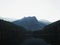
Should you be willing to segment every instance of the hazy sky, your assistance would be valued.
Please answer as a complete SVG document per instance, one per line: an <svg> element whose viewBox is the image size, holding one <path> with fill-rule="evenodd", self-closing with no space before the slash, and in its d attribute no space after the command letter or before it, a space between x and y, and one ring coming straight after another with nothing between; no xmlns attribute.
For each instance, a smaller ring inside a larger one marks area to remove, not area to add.
<svg viewBox="0 0 60 45"><path fill-rule="evenodd" d="M36 16L38 20L39 19L40 20L41 19L45 19L50 21L53 22L60 19L60 0L0 0L0 17L9 18L11 18L16 19L14 18L19 19L26 16Z"/></svg>

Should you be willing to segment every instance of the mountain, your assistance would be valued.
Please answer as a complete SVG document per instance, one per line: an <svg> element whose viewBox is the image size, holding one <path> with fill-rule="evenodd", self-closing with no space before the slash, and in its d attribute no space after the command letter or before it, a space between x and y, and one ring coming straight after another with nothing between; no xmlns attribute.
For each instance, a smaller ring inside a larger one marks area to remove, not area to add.
<svg viewBox="0 0 60 45"><path fill-rule="evenodd" d="M47 39L54 45L60 45L60 20L57 21L47 26L43 29L45 34L48 34L48 38Z"/></svg>
<svg viewBox="0 0 60 45"><path fill-rule="evenodd" d="M60 20L57 21L52 23L46 26L41 30L38 30L33 32L33 36L36 38L39 38L44 40L48 43L52 45L60 45Z"/></svg>
<svg viewBox="0 0 60 45"><path fill-rule="evenodd" d="M18 25L20 25L24 27L28 30L32 30L31 31L40 29L40 27L36 18L34 17L28 17L26 18L26 17L20 20L15 21L14 23Z"/></svg>
<svg viewBox="0 0 60 45"><path fill-rule="evenodd" d="M0 41L2 44L3 45L17 45L21 43L22 43L22 42L24 38L24 32L26 29L20 26L18 26L10 22L4 21L5 20L0 20L0 33L1 33L0 37ZM2 36L1 37L1 35L2 35ZM2 41L1 42L1 40L2 40ZM0 43L0 45L1 45L1 44Z"/></svg>
<svg viewBox="0 0 60 45"><path fill-rule="evenodd" d="M31 17L24 17L23 19L19 20L13 22L14 24L23 26L24 27L28 30L34 31L37 30L42 29L45 25L46 27L46 24L38 21L35 16Z"/></svg>
<svg viewBox="0 0 60 45"><path fill-rule="evenodd" d="M60 31L60 20L59 20L55 22L50 24L50 25L47 26L43 28L44 31L48 31L45 33L49 32L47 33L55 33L53 32L58 33L56 32Z"/></svg>

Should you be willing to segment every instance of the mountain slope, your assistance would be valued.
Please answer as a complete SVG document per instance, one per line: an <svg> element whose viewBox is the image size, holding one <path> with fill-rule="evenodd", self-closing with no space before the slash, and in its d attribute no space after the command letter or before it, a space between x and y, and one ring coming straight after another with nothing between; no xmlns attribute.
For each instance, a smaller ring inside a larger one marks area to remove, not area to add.
<svg viewBox="0 0 60 45"><path fill-rule="evenodd" d="M34 17L26 17L28 18L24 18L21 20L15 21L14 23L18 25L20 25L24 27L28 30L32 30L31 31L35 30L40 29L40 27L36 18Z"/></svg>
<svg viewBox="0 0 60 45"><path fill-rule="evenodd" d="M48 38L47 38L52 44L56 45L60 45L59 41L60 43L60 20L58 21L57 21L47 26L43 29L45 34L48 34Z"/></svg>
<svg viewBox="0 0 60 45"><path fill-rule="evenodd" d="M16 25L6 21L2 20L0 20L0 34L1 32L2 36L0 36L0 41L2 42L2 45L17 45L21 43L24 38L24 31L25 29L23 27L19 26ZM3 41L1 41L1 40L2 40Z"/></svg>
<svg viewBox="0 0 60 45"><path fill-rule="evenodd" d="M49 25L48 25L41 30L43 31L35 31L34 33L35 37L44 39L45 41L53 45L60 45L60 20L58 21L57 21Z"/></svg>
<svg viewBox="0 0 60 45"><path fill-rule="evenodd" d="M47 25L48 24L42 23L44 22L40 22L36 19L35 15L34 17L26 17L20 20L19 20L12 22L17 25L20 25L24 27L28 30L34 31L37 30L41 29Z"/></svg>

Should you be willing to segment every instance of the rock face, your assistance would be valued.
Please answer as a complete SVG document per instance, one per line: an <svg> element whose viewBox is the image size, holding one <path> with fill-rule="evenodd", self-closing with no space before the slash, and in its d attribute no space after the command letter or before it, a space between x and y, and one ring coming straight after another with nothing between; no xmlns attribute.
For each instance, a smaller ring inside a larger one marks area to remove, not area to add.
<svg viewBox="0 0 60 45"><path fill-rule="evenodd" d="M28 18L24 18L21 20L15 21L14 23L18 25L20 25L24 27L28 30L36 30L40 29L40 27L36 18L34 17L26 17Z"/></svg>
<svg viewBox="0 0 60 45"><path fill-rule="evenodd" d="M26 28L27 30L34 31L42 29L45 25L46 27L46 24L38 21L35 16L33 17L26 17L20 20L14 21L13 23L17 24L15 25L20 25Z"/></svg>

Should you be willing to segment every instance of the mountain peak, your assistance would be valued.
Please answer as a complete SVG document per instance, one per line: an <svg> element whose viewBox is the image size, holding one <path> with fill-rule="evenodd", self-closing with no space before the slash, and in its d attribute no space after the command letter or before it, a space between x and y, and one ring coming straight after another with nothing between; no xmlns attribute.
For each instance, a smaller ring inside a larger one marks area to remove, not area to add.
<svg viewBox="0 0 60 45"><path fill-rule="evenodd" d="M33 31L42 29L45 25L46 27L46 24L38 21L35 16L31 17L24 17L23 19L12 22L17 25L25 27L28 31L29 30Z"/></svg>
<svg viewBox="0 0 60 45"><path fill-rule="evenodd" d="M20 25L24 27L28 30L36 30L40 29L38 22L38 21L35 16L31 17L24 17L23 19L15 21L14 23L18 25Z"/></svg>

